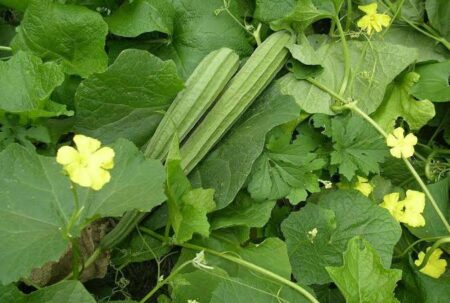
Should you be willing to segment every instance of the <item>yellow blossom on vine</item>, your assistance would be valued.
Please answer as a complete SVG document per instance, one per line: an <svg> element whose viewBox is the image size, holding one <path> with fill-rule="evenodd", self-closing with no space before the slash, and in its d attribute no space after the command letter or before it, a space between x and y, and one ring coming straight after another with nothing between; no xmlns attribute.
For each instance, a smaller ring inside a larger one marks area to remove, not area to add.
<svg viewBox="0 0 450 303"><path fill-rule="evenodd" d="M414 153L414 145L416 145L418 141L416 136L410 132L405 138L404 133L404 128L399 127L394 129L392 133L387 136L387 145L392 148L390 150L391 155L397 158L403 158L401 157L407 158L411 157Z"/></svg>
<svg viewBox="0 0 450 303"><path fill-rule="evenodd" d="M434 278L438 278L445 272L447 264L447 261L444 259L440 259L441 256L443 252L441 249L437 248L431 253L430 258L429 257L427 264L419 271L429 276ZM415 265L420 266L424 260L426 254L424 252L420 252L418 255L418 259L414 261ZM429 251L430 247L428 247L427 252Z"/></svg>
<svg viewBox="0 0 450 303"><path fill-rule="evenodd" d="M411 190L406 191L406 196L404 200L399 201L399 193L392 193L384 196L384 199L380 206L388 210L395 219L400 222L408 225L412 227L416 227L425 226L425 219L422 214L424 210L425 204L425 195L421 192Z"/></svg>
<svg viewBox="0 0 450 303"><path fill-rule="evenodd" d="M75 141L76 148L69 146L60 147L57 153L56 161L63 166L72 181L77 184L84 187L89 187L95 190L100 190L105 184L109 182L111 177L108 170L113 168L114 164L114 158L115 154L113 149L109 147L101 147L101 142L95 139L82 135L75 135L73 140Z"/></svg>
<svg viewBox="0 0 450 303"><path fill-rule="evenodd" d="M361 10L367 14L357 21L357 26L359 27L370 35L371 35L372 31L380 32L383 26L386 27L390 24L391 17L385 14L377 14L377 3L375 2L367 5L359 6L357 7Z"/></svg>

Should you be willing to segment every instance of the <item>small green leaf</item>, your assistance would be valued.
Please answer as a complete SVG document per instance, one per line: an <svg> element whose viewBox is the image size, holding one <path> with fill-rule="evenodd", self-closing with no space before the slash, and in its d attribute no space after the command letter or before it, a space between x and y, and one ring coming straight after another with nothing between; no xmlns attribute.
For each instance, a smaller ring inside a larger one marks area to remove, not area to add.
<svg viewBox="0 0 450 303"><path fill-rule="evenodd" d="M332 120L332 137L334 150L331 154L331 164L338 166L340 174L344 175L349 182L356 175L366 176L370 173L379 173L379 164L382 163L387 155L387 147L384 140L375 129L361 118L357 116L347 116L345 117L337 117Z"/></svg>
<svg viewBox="0 0 450 303"><path fill-rule="evenodd" d="M205 237L209 236L210 225L208 221L207 214L214 210L216 205L213 198L215 190L211 189L195 188L193 190L181 166L181 160L178 145L178 140L175 136L166 161L167 179L167 186L166 190L168 198L169 220L172 227L175 233L175 241L178 243L183 243L190 240L195 233L199 234Z"/></svg>
<svg viewBox="0 0 450 303"><path fill-rule="evenodd" d="M115 150L115 166L111 171L111 180L99 192L77 186L79 205L82 209L77 220L68 231L69 223L74 211L74 198L68 177L63 174L62 166L56 163L54 158L41 156L30 150L15 144L8 146L0 155L0 219L0 252L0 282L5 283L13 282L27 275L34 268L39 267L49 261L57 261L67 248L68 241L67 232L76 238L82 229L93 219L110 216L114 217L121 216L126 211L135 209L147 211L158 205L166 199L163 191L164 169L158 160L146 160L133 144L125 140L120 140L111 147Z"/></svg>
<svg viewBox="0 0 450 303"><path fill-rule="evenodd" d="M372 117L385 131L389 133L394 129L397 118L402 117L408 124L411 130L418 130L434 117L435 113L435 109L433 103L428 100L423 100L419 101L412 97L410 94L411 87L418 81L419 75L415 73L408 73L402 78L392 83L388 88L383 102Z"/></svg>
<svg viewBox="0 0 450 303"><path fill-rule="evenodd" d="M100 14L92 11L85 7L73 5L65 5L54 2L50 0L31 0L18 30L18 34L11 44L15 51L20 50L28 50L39 56L45 60L52 60L60 62L65 72L71 74L75 74L85 77L93 73L102 71L106 68L108 59L104 49L107 32L107 25L103 20Z"/></svg>
<svg viewBox="0 0 450 303"><path fill-rule="evenodd" d="M177 76L175 64L171 61L163 61L146 51L130 49L122 52L113 64L103 73L94 75L83 81L77 89L75 103L77 115L75 125L76 131L99 139L106 143L113 142L119 138L124 137L131 140L139 146L145 143L154 132L165 111L177 94L183 87L182 80Z"/></svg>
<svg viewBox="0 0 450 303"><path fill-rule="evenodd" d="M16 113L34 113L34 117L58 115L63 114L72 114L65 110L65 106L59 105L63 109L62 113L58 111L54 112L45 110L50 106L50 96L53 90L64 81L64 75L58 65L51 62L43 64L41 59L31 54L20 51L7 61L0 61L0 91L2 92L0 96L0 110ZM39 116L38 112L42 113Z"/></svg>
<svg viewBox="0 0 450 303"><path fill-rule="evenodd" d="M395 269L388 269L384 268L377 252L368 242L359 237L355 237L348 241L347 249L344 253L344 264L340 267L326 267L326 269L343 294L347 303L374 302L392 303L399 302L394 296L394 291L396 284L402 277L402 271Z"/></svg>
<svg viewBox="0 0 450 303"><path fill-rule="evenodd" d="M288 46L289 51L295 60L291 60L292 68L289 69L294 75L297 80L301 80L306 79L310 77L315 77L319 75L324 69L315 51L305 36L301 34L301 43Z"/></svg>
<svg viewBox="0 0 450 303"><path fill-rule="evenodd" d="M450 75L450 60L447 61L422 65L416 68L415 72L417 72L420 76L419 80L412 88L412 93L415 97L423 99L428 99L434 102L446 102L450 101L450 86L448 82Z"/></svg>
<svg viewBox="0 0 450 303"><path fill-rule="evenodd" d="M257 161L256 161L249 179L248 189L254 199L259 200L274 200L287 197L296 198L306 195L306 190L310 192L319 192L318 176L314 172L321 169L326 163L314 154L310 146L303 144L303 139L300 137L290 145L289 141L267 147L267 149ZM292 137L292 132L287 133L289 139ZM297 200L290 201L295 204L300 201Z"/></svg>
<svg viewBox="0 0 450 303"><path fill-rule="evenodd" d="M135 0L133 1L125 1L120 8L111 15L105 18L111 32L116 35L127 37L135 37L144 33L156 31L171 35L173 32L173 19L175 11L171 3L166 0Z"/></svg>
<svg viewBox="0 0 450 303"><path fill-rule="evenodd" d="M282 230L284 235L295 278L302 284L322 284L332 282L325 268L327 266L342 266L342 254L347 246L347 242L355 236L365 237L380 255L382 264L386 267L390 266L393 249L401 234L400 226L390 214L357 191L340 190L320 194L318 205L309 203L298 212L294 212L282 223Z"/></svg>

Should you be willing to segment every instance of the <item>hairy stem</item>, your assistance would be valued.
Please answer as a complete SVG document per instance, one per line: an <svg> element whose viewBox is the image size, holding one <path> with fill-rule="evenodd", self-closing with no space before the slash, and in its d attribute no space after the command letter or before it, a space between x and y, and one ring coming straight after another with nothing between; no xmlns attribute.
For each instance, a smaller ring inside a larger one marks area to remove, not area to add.
<svg viewBox="0 0 450 303"><path fill-rule="evenodd" d="M346 90L350 75L350 56L347 42L344 31L338 16L337 15L334 19L335 22L338 30L341 41L343 51L344 59L344 75L339 92L342 95L345 91Z"/></svg>
<svg viewBox="0 0 450 303"><path fill-rule="evenodd" d="M12 50L12 48L10 47L4 46L0 46L0 51L6 51L11 52Z"/></svg>

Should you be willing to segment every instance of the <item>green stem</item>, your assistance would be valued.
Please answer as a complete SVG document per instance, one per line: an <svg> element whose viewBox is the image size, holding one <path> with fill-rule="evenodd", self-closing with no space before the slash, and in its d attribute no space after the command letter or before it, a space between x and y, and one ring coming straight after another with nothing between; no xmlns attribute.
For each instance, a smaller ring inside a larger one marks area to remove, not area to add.
<svg viewBox="0 0 450 303"><path fill-rule="evenodd" d="M72 249L72 273L71 277L75 280L78 280L80 271L82 270L82 266L80 266L80 252L78 240L77 238L73 238L71 239Z"/></svg>
<svg viewBox="0 0 450 303"><path fill-rule="evenodd" d="M83 269L87 268L93 264L101 254L102 253L101 249L97 248L89 258L84 263L84 264L79 265L78 270L80 273ZM73 276L73 272L69 273L64 279L65 280L71 279Z"/></svg>
<svg viewBox="0 0 450 303"><path fill-rule="evenodd" d="M10 47L4 46L0 46L0 51L6 51L11 52L12 50L12 48Z"/></svg>
<svg viewBox="0 0 450 303"><path fill-rule="evenodd" d="M426 266L428 262L429 259L434 251L443 244L446 243L450 243L450 237L445 237L447 238L442 238L434 243L428 251L427 251L422 263L419 265L417 269L420 270Z"/></svg>
<svg viewBox="0 0 450 303"><path fill-rule="evenodd" d="M440 209L431 193L417 172L408 159L404 158L402 158L405 164L418 183L429 200L432 204L432 205L442 222L449 233L450 233L450 226L446 218Z"/></svg>
<svg viewBox="0 0 450 303"><path fill-rule="evenodd" d="M319 82L311 78L307 78L306 80L315 86L319 88L342 103L348 103L348 101L346 100L338 94L331 90L327 87L323 85Z"/></svg>
<svg viewBox="0 0 450 303"><path fill-rule="evenodd" d="M398 259L401 258L409 252L413 247L422 242L429 241L438 240L444 238L442 237L431 237L427 238L423 238L418 240L414 242L405 249L402 253L395 256L394 255L394 259Z"/></svg>
<svg viewBox="0 0 450 303"><path fill-rule="evenodd" d="M345 91L347 87L348 82L350 75L350 56L347 42L344 31L338 16L335 16L334 18L339 34L341 41L343 51L344 59L344 78L343 78L339 92L341 96Z"/></svg>
<svg viewBox="0 0 450 303"><path fill-rule="evenodd" d="M139 301L139 303L144 303L152 297L161 287L165 285L169 282L188 265L192 264L192 261L187 261L177 268L171 272L171 274L165 279L161 281L158 281L156 285L144 298Z"/></svg>
<svg viewBox="0 0 450 303"><path fill-rule="evenodd" d="M295 283L276 274L254 264L233 256L227 255L227 252L218 252L214 250L204 247L188 243L184 243L182 244L174 244L182 247L198 251L203 251L210 254L224 259L240 265L249 269L255 272L257 272L271 279L287 286L300 293L311 302L315 303L319 303L316 298L303 288ZM164 241L164 236L160 235L152 230L144 227L139 227L143 232L148 234L152 236L161 241Z"/></svg>

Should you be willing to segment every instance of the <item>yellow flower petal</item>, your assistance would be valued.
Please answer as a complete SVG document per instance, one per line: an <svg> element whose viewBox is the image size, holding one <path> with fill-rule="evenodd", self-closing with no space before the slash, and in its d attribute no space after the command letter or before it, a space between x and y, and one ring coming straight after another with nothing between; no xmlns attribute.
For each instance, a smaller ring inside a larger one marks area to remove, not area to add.
<svg viewBox="0 0 450 303"><path fill-rule="evenodd" d="M404 223L412 227L418 227L425 226L426 222L422 214L424 210L425 206L425 197L424 193L417 191L411 190L406 191L406 197L403 201L404 209L403 214L400 219L400 222Z"/></svg>
<svg viewBox="0 0 450 303"><path fill-rule="evenodd" d="M377 12L377 3L375 2L372 3L367 5L358 6L359 9L364 12L368 15L376 14Z"/></svg>
<svg viewBox="0 0 450 303"><path fill-rule="evenodd" d="M79 152L83 155L87 156L93 153L100 148L101 144L102 143L98 140L82 135L75 135L73 139Z"/></svg>
<svg viewBox="0 0 450 303"><path fill-rule="evenodd" d="M359 191L364 195L368 197L373 190L373 189L372 185L368 182L368 179L358 176L357 177L358 181L354 187L355 189Z"/></svg>
<svg viewBox="0 0 450 303"><path fill-rule="evenodd" d="M78 151L74 148L69 146L63 146L57 150L56 162L62 165L67 165L74 162L78 162L79 160L79 155Z"/></svg>
<svg viewBox="0 0 450 303"><path fill-rule="evenodd" d="M115 154L113 149L109 147L102 147L102 148L96 151L92 156L92 161L93 161L100 167L106 169L112 169L114 165L113 159L114 161Z"/></svg>
<svg viewBox="0 0 450 303"><path fill-rule="evenodd" d="M420 271L421 272L429 276L434 278L438 278L445 272L447 264L447 261L444 259L440 259L441 256L443 252L441 249L438 248L433 251L427 263ZM420 252L418 255L418 259L414 261L415 265L420 266L424 260L425 256L425 252ZM427 248L427 252L428 252L430 248Z"/></svg>
<svg viewBox="0 0 450 303"><path fill-rule="evenodd" d="M388 134L386 141L388 146L391 147L397 146L396 145L398 141L398 139L393 136L395 135L391 134Z"/></svg>
<svg viewBox="0 0 450 303"><path fill-rule="evenodd" d="M388 210L394 218L395 218L398 222L400 217L401 218L403 214L402 210L403 208L403 203L398 202L399 198L399 193L395 192L384 196L383 202L379 205L382 207Z"/></svg>
<svg viewBox="0 0 450 303"><path fill-rule="evenodd" d="M75 166L67 170L69 174L70 179L75 183L80 185L84 187L91 187L92 183L92 177L87 168L80 166Z"/></svg>
<svg viewBox="0 0 450 303"><path fill-rule="evenodd" d="M416 145L418 143L418 139L417 138L414 134L410 133L404 138L404 142L409 145Z"/></svg>
<svg viewBox="0 0 450 303"><path fill-rule="evenodd" d="M401 149L401 155L402 153L403 157L408 158L412 156L413 156L415 151L413 146L407 145L403 145L403 147Z"/></svg>
<svg viewBox="0 0 450 303"><path fill-rule="evenodd" d="M392 133L393 133L394 136L398 139L403 139L404 137L404 129L400 127L399 127L395 129L394 129Z"/></svg>
<svg viewBox="0 0 450 303"><path fill-rule="evenodd" d="M381 25L385 27L389 26L391 19L392 18L388 15L384 14L380 14L379 13L377 22Z"/></svg>
<svg viewBox="0 0 450 303"><path fill-rule="evenodd" d="M390 149L390 152L393 157L397 158L401 158L402 156L402 149L399 147L394 147Z"/></svg>
<svg viewBox="0 0 450 303"><path fill-rule="evenodd" d="M104 185L110 181L111 177L109 172L105 170L101 169L97 169L93 174L92 183L90 187L95 190L100 190Z"/></svg>

